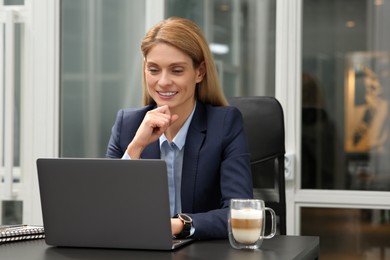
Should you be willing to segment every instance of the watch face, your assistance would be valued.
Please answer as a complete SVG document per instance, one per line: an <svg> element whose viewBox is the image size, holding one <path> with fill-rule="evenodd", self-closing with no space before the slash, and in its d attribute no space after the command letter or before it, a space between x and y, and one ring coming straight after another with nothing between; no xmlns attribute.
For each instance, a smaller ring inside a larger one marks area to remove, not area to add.
<svg viewBox="0 0 390 260"><path fill-rule="evenodd" d="M188 215L183 214L179 214L179 216L183 221L188 222L192 222L191 216L190 218Z"/></svg>

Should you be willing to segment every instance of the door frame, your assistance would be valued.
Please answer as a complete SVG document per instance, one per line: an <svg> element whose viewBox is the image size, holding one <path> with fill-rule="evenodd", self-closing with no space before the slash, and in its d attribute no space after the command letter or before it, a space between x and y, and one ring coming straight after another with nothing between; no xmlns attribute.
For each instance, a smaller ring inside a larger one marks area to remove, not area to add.
<svg viewBox="0 0 390 260"><path fill-rule="evenodd" d="M16 22L22 24L21 37L21 54L20 71L21 77L20 106L20 166L16 167L11 163L10 182L0 183L0 188L9 190L8 194L1 194L0 200L23 201L23 222L31 224L42 224L40 205L38 183L36 171L36 159L40 157L52 157L58 155L59 79L59 0L25 0L23 5L12 6L0 4L0 15L12 18L7 21L11 29ZM13 141L12 145L8 145L4 153L13 155ZM21 178L19 183L13 181L15 172ZM14 78L15 74L11 72L7 78ZM12 33L4 36L9 38Z"/></svg>

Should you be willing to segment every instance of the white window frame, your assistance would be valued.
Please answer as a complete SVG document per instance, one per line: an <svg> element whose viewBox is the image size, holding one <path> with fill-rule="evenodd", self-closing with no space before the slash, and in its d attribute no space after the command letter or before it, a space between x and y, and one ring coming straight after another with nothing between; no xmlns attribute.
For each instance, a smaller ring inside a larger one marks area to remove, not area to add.
<svg viewBox="0 0 390 260"><path fill-rule="evenodd" d="M38 183L36 168L36 159L40 157L58 157L59 131L59 31L59 0L25 0L24 5L16 6L1 6L1 13L13 12L14 22L23 23L22 43L21 82L22 82L21 95L20 142L20 168L13 167L10 178L12 183L1 184L10 191L1 195L1 200L23 200L23 222L31 224L42 224L41 212ZM12 175L20 171L21 183L13 185ZM12 148L6 148L12 152Z"/></svg>
<svg viewBox="0 0 390 260"><path fill-rule="evenodd" d="M38 182L36 170L36 159L42 157L57 157L59 152L59 131L60 85L59 81L60 59L59 41L60 37L60 0L28 0L27 4L30 14L26 29L26 84L31 81L31 87L26 87L25 97L23 100L23 109L26 120L26 126L22 127L23 131L22 140L26 146L22 151L23 159L22 165L26 166L25 174L26 184L24 188L26 194L25 199L24 216L27 223L42 223L41 211Z"/></svg>

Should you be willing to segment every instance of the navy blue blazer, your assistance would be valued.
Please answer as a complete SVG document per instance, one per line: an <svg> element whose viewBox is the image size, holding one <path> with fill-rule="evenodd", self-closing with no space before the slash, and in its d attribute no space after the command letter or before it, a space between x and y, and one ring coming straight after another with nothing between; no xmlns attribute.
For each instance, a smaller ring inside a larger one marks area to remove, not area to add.
<svg viewBox="0 0 390 260"><path fill-rule="evenodd" d="M227 224L229 203L231 198L253 198L253 191L249 152L246 137L244 132L242 115L237 108L231 106L219 107L208 105L198 102L186 138L183 162L181 192L182 212L190 215L193 219L193 224L195 228L194 239L209 239L228 238ZM147 111L156 107L152 105L137 109L123 109L118 112L115 124L112 129L112 133L107 150L107 158L121 158L125 152L129 143L133 138ZM160 153L159 140L146 147L141 155L142 159L160 159Z"/></svg>

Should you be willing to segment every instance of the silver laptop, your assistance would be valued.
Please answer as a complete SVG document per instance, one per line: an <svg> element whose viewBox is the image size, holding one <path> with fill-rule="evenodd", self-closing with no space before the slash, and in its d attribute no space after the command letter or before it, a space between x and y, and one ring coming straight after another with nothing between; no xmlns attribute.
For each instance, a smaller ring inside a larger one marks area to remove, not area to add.
<svg viewBox="0 0 390 260"><path fill-rule="evenodd" d="M167 173L165 161L161 160L136 160L102 159L40 158L37 162L39 184L46 244L54 246L114 248L135 249L168 250L175 249L192 241L191 239L178 240L172 238L171 230Z"/></svg>

